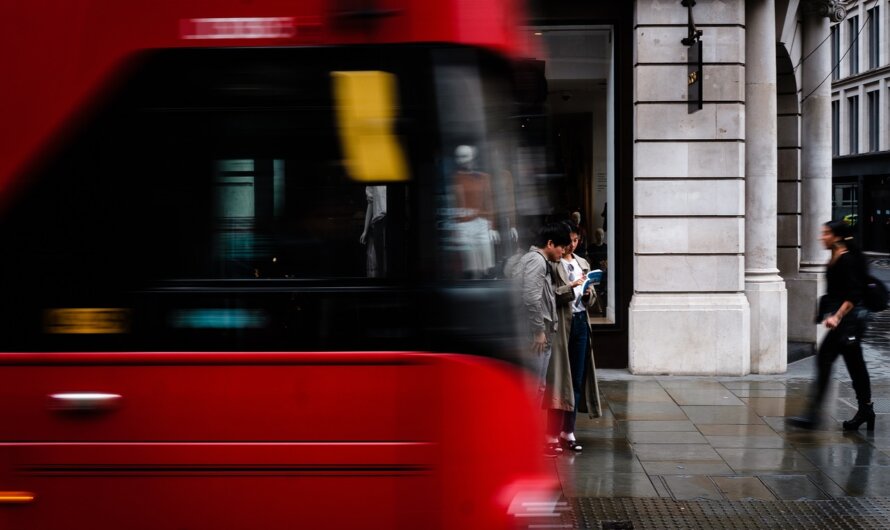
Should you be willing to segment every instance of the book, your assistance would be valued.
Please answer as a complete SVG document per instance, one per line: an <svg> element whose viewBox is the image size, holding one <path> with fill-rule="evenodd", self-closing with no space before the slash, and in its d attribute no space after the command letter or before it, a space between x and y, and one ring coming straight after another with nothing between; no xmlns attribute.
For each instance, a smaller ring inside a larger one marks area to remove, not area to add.
<svg viewBox="0 0 890 530"><path fill-rule="evenodd" d="M602 278L603 272L601 269L597 269L587 272L587 279L583 285L581 292L586 293L588 288L593 285L599 284Z"/></svg>

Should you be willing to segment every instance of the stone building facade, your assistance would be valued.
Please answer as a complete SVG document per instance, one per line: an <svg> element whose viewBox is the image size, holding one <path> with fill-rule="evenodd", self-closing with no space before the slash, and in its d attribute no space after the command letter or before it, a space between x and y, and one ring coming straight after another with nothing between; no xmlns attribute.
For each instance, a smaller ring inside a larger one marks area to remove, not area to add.
<svg viewBox="0 0 890 530"><path fill-rule="evenodd" d="M594 145L605 146L592 165L593 193L607 189L608 215L587 225L589 230L608 226L608 306L593 332L600 365L626 367L632 373L730 375L781 373L787 369L790 342L811 348L821 337L812 317L818 296L824 289L825 252L818 241L820 225L832 218L831 83L830 25L846 18L845 4L834 0L641 0L630 2L532 0L529 37L543 39L550 52L541 56L550 84L549 112L566 123L568 114L578 115L582 93L601 98L608 117L592 133ZM696 47L683 42L695 31L701 31L701 71L690 65ZM701 106L690 104L690 91L698 81L702 87ZM606 53L584 53L584 46L612 46ZM588 217L599 218L599 197ZM600 107L588 106L595 122ZM612 131L604 142L600 130ZM613 72L600 80L598 71Z"/></svg>
<svg viewBox="0 0 890 530"><path fill-rule="evenodd" d="M831 71L831 50L825 44L832 22L844 19L844 7L836 1L794 0L699 1L693 10L696 27L702 31L704 91L702 110L689 114L683 82L688 50L680 41L688 32L688 16L679 1L637 0L635 27L634 217L635 288L629 315L629 370L634 373L717 374L779 373L786 370L788 340L814 344L820 337L811 317L818 296L823 289L826 254L817 241L819 226L831 218L831 86L826 80Z"/></svg>

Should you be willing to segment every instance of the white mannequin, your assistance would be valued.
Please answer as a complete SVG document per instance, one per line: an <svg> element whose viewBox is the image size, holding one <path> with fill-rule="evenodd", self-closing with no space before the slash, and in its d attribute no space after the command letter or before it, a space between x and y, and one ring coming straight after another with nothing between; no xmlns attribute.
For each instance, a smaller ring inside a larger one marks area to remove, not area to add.
<svg viewBox="0 0 890 530"><path fill-rule="evenodd" d="M490 176L485 173L480 173L475 171L477 152L477 148L469 145L460 145L455 150L455 161L458 167L459 172L468 173L473 173L486 180L486 185L489 197L484 198L490 202L491 200ZM500 243L500 235L498 231L493 228L492 220L489 217L489 236L491 241L496 244ZM493 213L489 210L488 212L481 212L477 208L475 213L466 211L467 215L482 216ZM462 204L460 205L465 208L470 205ZM475 208L468 208L472 210Z"/></svg>
<svg viewBox="0 0 890 530"><path fill-rule="evenodd" d="M367 246L367 259L366 268L368 277L386 277L385 252L385 224L387 208L386 201L386 186L368 186L365 188L367 205L363 231L360 237L360 243Z"/></svg>
<svg viewBox="0 0 890 530"><path fill-rule="evenodd" d="M494 228L494 209L490 175L475 170L477 150L474 146L460 145L455 150L455 160L458 170L454 173L452 193L456 209L455 222L455 239L460 243L464 273L475 277L483 276L494 267L495 261L494 245L500 242L500 236Z"/></svg>

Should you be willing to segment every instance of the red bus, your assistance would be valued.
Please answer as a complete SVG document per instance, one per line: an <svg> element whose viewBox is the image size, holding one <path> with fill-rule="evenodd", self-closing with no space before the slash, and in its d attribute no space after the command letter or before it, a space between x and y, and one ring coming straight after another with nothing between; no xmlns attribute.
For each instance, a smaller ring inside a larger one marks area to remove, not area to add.
<svg viewBox="0 0 890 530"><path fill-rule="evenodd" d="M516 351L508 288L494 281L499 263L515 251L524 183L514 153L514 61L519 55L520 6L513 0L270 0L32 1L3 5L0 23L4 79L0 95L0 246L0 528L33 529L62 528L511 528L546 508L555 484L540 456L538 415L521 369L504 362ZM473 176L465 190L454 184L457 171Z"/></svg>

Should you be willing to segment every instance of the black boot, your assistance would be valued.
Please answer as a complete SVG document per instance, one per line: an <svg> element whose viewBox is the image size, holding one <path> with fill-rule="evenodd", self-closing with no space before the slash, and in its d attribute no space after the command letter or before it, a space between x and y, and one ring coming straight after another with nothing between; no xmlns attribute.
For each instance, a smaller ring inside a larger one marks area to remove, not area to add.
<svg viewBox="0 0 890 530"><path fill-rule="evenodd" d="M855 416L850 420L843 422L843 431L849 431L858 430L862 423L867 423L867 431L874 431L875 418L875 414L872 402L865 403L860 401L858 410Z"/></svg>

